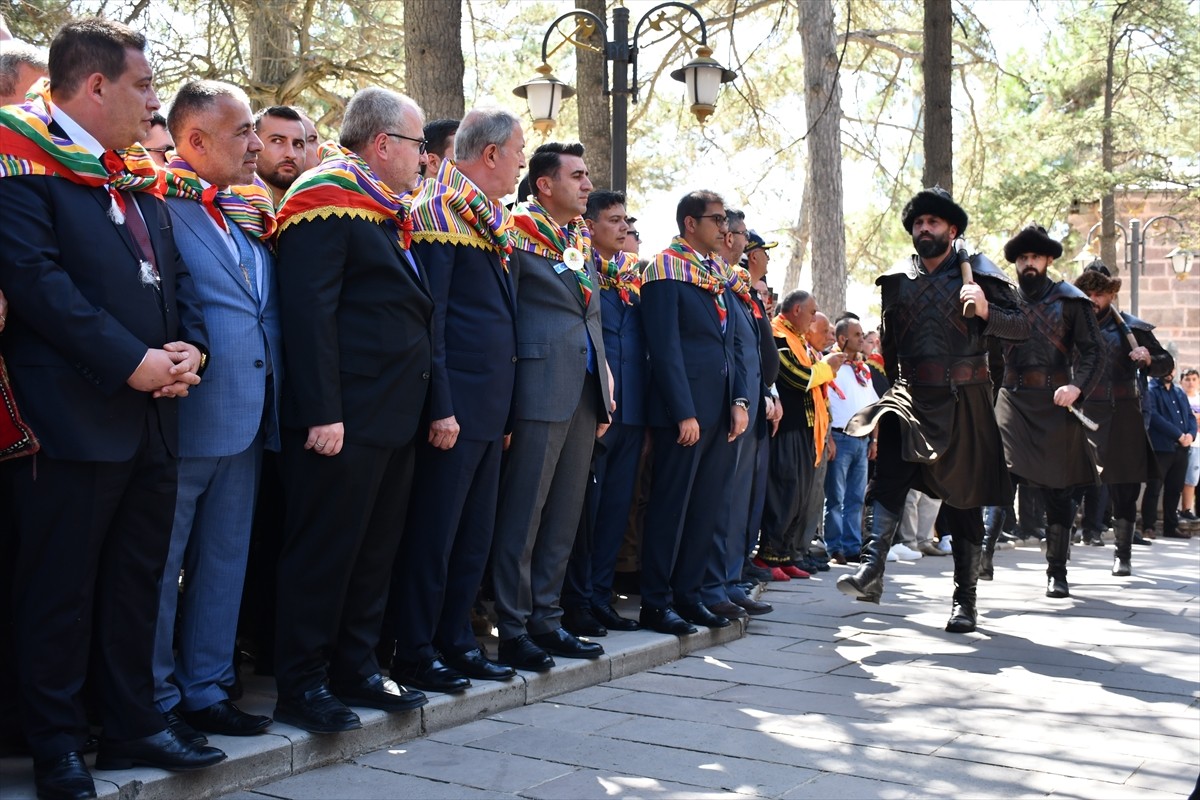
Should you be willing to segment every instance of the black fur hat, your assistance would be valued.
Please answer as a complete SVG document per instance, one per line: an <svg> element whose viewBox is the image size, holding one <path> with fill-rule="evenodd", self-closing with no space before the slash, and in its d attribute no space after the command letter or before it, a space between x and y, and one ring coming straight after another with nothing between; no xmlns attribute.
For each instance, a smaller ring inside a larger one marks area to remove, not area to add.
<svg viewBox="0 0 1200 800"><path fill-rule="evenodd" d="M1119 277L1113 277L1108 267L1096 258L1081 274L1074 282L1075 286L1085 293L1114 294L1120 291L1123 280Z"/></svg>
<svg viewBox="0 0 1200 800"><path fill-rule="evenodd" d="M1005 244L1004 253L1006 260L1010 263L1015 263L1017 257L1024 253L1032 253L1049 256L1054 260L1062 256L1063 248L1061 244L1048 236L1046 229L1035 223L1027 226Z"/></svg>
<svg viewBox="0 0 1200 800"><path fill-rule="evenodd" d="M916 217L926 214L931 214L945 220L956 227L959 236L964 235L969 219L968 214L957 204L946 190L939 186L935 186L923 190L914 196L903 209L902 220L905 229L910 235Z"/></svg>

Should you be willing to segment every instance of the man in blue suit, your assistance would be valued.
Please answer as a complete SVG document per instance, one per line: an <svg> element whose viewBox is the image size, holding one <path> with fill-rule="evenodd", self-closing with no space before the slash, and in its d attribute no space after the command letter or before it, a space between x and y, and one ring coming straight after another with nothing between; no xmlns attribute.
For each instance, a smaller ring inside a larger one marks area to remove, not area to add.
<svg viewBox="0 0 1200 800"><path fill-rule="evenodd" d="M659 632L677 634L695 633L692 623L710 627L727 627L730 619L710 612L703 604L700 592L705 564L713 544L722 499L730 489L735 456L732 444L748 426L749 397L744 364L738 356L739 327L731 318L741 300L727 292L726 273L717 251L729 226L722 197L706 190L685 194L677 206L678 235L643 274L642 305L651 376L647 404L647 421L652 429L654 461L650 498L646 513L642 557L642 603L640 624Z"/></svg>
<svg viewBox="0 0 1200 800"><path fill-rule="evenodd" d="M565 579L562 598L564 628L577 636L602 636L611 630L637 630L637 621L620 617L611 605L615 567L629 517L645 433L645 409L646 350L640 310L640 272L635 254L624 251L629 227L623 193L603 190L590 193L583 216L591 232L600 291L602 328L606 355L614 383L613 396L616 406L611 425L597 443L593 457L594 480L588 487L582 520Z"/></svg>
<svg viewBox="0 0 1200 800"><path fill-rule="evenodd" d="M175 98L167 121L176 145L176 158L169 164L168 203L175 221L175 243L189 266L206 314L214 365L202 387L180 402L180 480L169 554L162 584L155 644L155 703L178 736L200 740L199 731L229 735L253 735L266 730L271 718L243 713L230 701L223 687L233 683L233 651L255 503L257 479L264 447L278 451L277 385L282 376L282 353L274 258L262 240L274 231L273 202L264 186L248 186L234 194L230 187L253 183L257 156L262 149L247 98L238 87L215 81L194 81L183 86ZM180 620L177 658L172 653L177 608ZM182 595L178 583L181 566L185 576Z"/></svg>

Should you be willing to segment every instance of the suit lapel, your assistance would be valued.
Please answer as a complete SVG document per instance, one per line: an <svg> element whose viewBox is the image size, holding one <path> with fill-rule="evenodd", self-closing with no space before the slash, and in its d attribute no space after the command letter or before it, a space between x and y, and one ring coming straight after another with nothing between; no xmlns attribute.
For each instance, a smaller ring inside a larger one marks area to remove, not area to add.
<svg viewBox="0 0 1200 800"><path fill-rule="evenodd" d="M558 278L582 306L586 308L578 280L572 269L568 268L560 272L555 272ZM553 270L555 262L548 259L550 265Z"/></svg>
<svg viewBox="0 0 1200 800"><path fill-rule="evenodd" d="M220 238L223 234L219 232L200 203L191 203L186 213L177 215L178 219L183 223L196 238L200 240L229 275L250 297L254 299L254 294L246 281L246 277L242 272L240 264L228 247Z"/></svg>
<svg viewBox="0 0 1200 800"><path fill-rule="evenodd" d="M407 275L421 290L432 302L432 294L427 282L425 271L417 261L411 250L404 250L388 228L384 226L385 234L395 249L403 266L403 270ZM414 274L414 265L416 269Z"/></svg>

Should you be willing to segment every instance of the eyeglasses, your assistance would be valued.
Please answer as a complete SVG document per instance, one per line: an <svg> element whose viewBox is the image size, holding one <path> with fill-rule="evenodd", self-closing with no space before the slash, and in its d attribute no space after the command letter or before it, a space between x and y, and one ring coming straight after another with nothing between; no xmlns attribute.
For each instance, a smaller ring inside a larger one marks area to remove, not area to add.
<svg viewBox="0 0 1200 800"><path fill-rule="evenodd" d="M635 230L628 230L626 235L633 237L633 239L639 242L641 241L640 233Z"/></svg>
<svg viewBox="0 0 1200 800"><path fill-rule="evenodd" d="M747 230L744 229L740 230L730 230L727 232L731 235L738 235L743 237L747 237Z"/></svg>
<svg viewBox="0 0 1200 800"><path fill-rule="evenodd" d="M385 132L385 135L418 143L418 150L419 154L427 154L428 141L422 137L420 139L396 133Z"/></svg>
<svg viewBox="0 0 1200 800"><path fill-rule="evenodd" d="M728 217L723 214L704 214L700 215L697 215L696 219L711 218L718 228L725 228L728 224Z"/></svg>

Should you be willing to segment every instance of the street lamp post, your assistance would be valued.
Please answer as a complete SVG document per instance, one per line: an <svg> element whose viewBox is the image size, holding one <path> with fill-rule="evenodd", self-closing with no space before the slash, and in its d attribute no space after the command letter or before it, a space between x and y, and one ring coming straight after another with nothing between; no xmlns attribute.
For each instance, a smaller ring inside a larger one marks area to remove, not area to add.
<svg viewBox="0 0 1200 800"><path fill-rule="evenodd" d="M1136 316L1138 312L1140 276L1144 273L1146 262L1146 233L1153 225L1164 220L1173 222L1179 226L1181 232L1186 234L1187 228L1183 221L1171 214L1161 214L1153 217L1143 225L1138 219L1130 219L1128 231L1119 223L1115 223L1126 242L1126 262L1130 277L1130 313ZM1178 279L1183 280L1190 270L1193 258L1192 251L1177 246L1167 255L1167 259ZM1089 230L1085 243L1085 252L1095 233L1102 223L1096 223Z"/></svg>
<svg viewBox="0 0 1200 800"><path fill-rule="evenodd" d="M682 30L682 23L675 25L678 33L698 45L694 59L671 73L671 78L685 83L691 110L702 124L713 113L721 85L734 79L736 74L713 59L707 43L707 27L696 8L681 2L666 2L652 8L641 17L634 28L633 38L629 37L630 11L619 5L612 10L612 40L607 39L608 29L603 19L584 9L575 9L555 18L545 33L542 45L542 63L537 70L539 76L514 89L514 94L527 100L536 129L546 135L552 129L563 101L575 93L574 89L553 76L547 59L566 44L603 53L606 61L612 65L611 89L606 85L605 94L612 97L612 189L624 192L627 184L627 143L628 101L638 101L637 59L639 38L644 26L659 31L667 19L665 9L674 8L686 11L699 23L700 37L699 41ZM598 47L585 41L598 29L601 34L604 46ZM557 28L565 20L575 20L575 29L566 35ZM564 38L553 49L549 48L550 36L557 31Z"/></svg>

